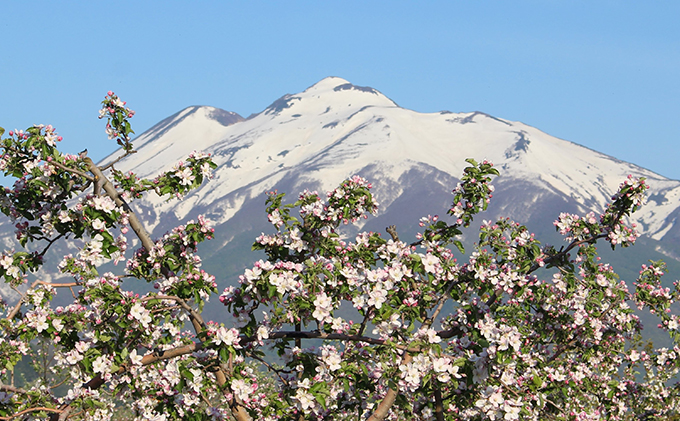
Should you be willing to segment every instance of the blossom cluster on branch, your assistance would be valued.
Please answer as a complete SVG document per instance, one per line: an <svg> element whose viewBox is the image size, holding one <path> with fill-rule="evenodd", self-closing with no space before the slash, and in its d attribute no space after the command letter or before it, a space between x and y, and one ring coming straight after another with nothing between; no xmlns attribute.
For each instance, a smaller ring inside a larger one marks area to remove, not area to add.
<svg viewBox="0 0 680 421"><path fill-rule="evenodd" d="M356 175L325 194L304 190L293 203L285 203L285 195L270 191L264 207L273 232L260 234L252 247L267 255L244 271L238 282L218 293L216 277L202 269L198 246L214 236L209 221L200 216L153 240L130 204L148 194L181 197L210 178L215 165L210 156L196 152L152 180L115 169L116 162L100 167L84 154L66 155L56 149L59 138L52 126L37 126L0 135L0 169L17 181L0 195L0 210L13 221L21 251L5 250L0 256L0 273L7 284L23 293L17 302L0 302L0 420L46 417L53 419L111 419L122 402L137 419L338 420L562 420L671 418L679 415L680 319L672 310L680 291L662 286L663 264L657 261L643 266L632 294L610 265L599 261L595 243L606 240L612 248L632 246L639 235L627 218L644 203L645 179L627 178L600 215L560 214L554 225L567 241L561 248L543 245L526 227L508 219L482 222L474 249L466 255L460 236L492 199L492 179L499 174L490 162L469 160L445 217L427 216L420 219L421 232L409 244L392 225L386 233L360 232L349 239L343 228L379 211L368 181ZM111 91L104 99L100 117L107 119L106 133L122 147L122 158L134 152L129 119L135 114ZM638 340L643 328L630 303L657 315L674 344L672 348L643 347ZM53 267L66 281L45 282L35 275L46 262L45 255L56 243L78 247ZM23 358L49 362L33 384L14 385L14 369ZM225 307L224 320L204 320L203 305L215 295ZM134 282L153 285L153 292L141 294L128 286ZM53 305L56 293L74 297L68 305ZM116 272L99 273L106 262L122 263ZM132 234L140 241L138 250L129 250Z"/></svg>

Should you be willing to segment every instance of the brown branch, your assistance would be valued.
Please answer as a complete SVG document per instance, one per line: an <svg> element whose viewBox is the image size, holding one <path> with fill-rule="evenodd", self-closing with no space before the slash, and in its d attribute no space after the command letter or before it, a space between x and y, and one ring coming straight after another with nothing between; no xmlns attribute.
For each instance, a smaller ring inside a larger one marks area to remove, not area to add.
<svg viewBox="0 0 680 421"><path fill-rule="evenodd" d="M76 300L77 298L76 294L75 293L75 292L71 286L69 289L71 291L73 299Z"/></svg>
<svg viewBox="0 0 680 421"><path fill-rule="evenodd" d="M386 228L386 232L389 233L394 241L397 242L399 241L399 237L396 230L396 226L395 225L391 225Z"/></svg>
<svg viewBox="0 0 680 421"><path fill-rule="evenodd" d="M247 412L242 402L233 395L227 386L226 388L227 380L225 373L225 368L221 367L215 374L218 384L222 390L224 396L231 395L231 399L227 399L233 416L239 421L252 421L252 419Z"/></svg>
<svg viewBox="0 0 680 421"><path fill-rule="evenodd" d="M39 285L49 285L55 287L55 288L60 287L66 287L79 286L80 284L76 282L72 283L58 284L51 284L53 283L37 280L31 284L28 290L33 290ZM26 294L22 294L22 296L17 303L13 308L7 315L6 320L12 320L18 313L23 303L28 291L27 290Z"/></svg>
<svg viewBox="0 0 680 421"><path fill-rule="evenodd" d="M21 394L27 394L28 392L27 390L20 388L15 387L10 385L0 384L0 391Z"/></svg>
<svg viewBox="0 0 680 421"><path fill-rule="evenodd" d="M431 317L425 320L422 326L426 326L429 328L441 312L443 308L444 303L448 300L449 295L453 287L461 283L462 281L456 282L451 282L442 296L439 298L437 306Z"/></svg>
<svg viewBox="0 0 680 421"><path fill-rule="evenodd" d="M45 238L48 242L48 243L44 249L40 252L39 256L44 256L51 246L58 240L66 235L67 234L59 234L58 236L52 239L49 239Z"/></svg>
<svg viewBox="0 0 680 421"><path fill-rule="evenodd" d="M195 352L203 349L203 344L199 342L200 343L193 343L178 347L168 350L153 352L144 356L141 361L141 366L146 366L159 361L170 359ZM82 386L83 388L96 389L102 386L105 382L101 375L98 374ZM122 364L116 372L111 374L117 375L125 373L130 368Z"/></svg>
<svg viewBox="0 0 680 421"><path fill-rule="evenodd" d="M163 300L171 300L177 302L180 307L186 311L189 315L192 321L195 331L198 336L201 332L208 327L205 322L200 313L199 313L186 303L186 301L180 298L175 296L159 295L154 296L146 297L140 301L150 301L158 299Z"/></svg>
<svg viewBox="0 0 680 421"><path fill-rule="evenodd" d="M135 150L131 150L127 151L122 155L117 158L113 161L100 169L103 171L105 171L124 158L132 154L137 153L137 151Z"/></svg>
<svg viewBox="0 0 680 421"><path fill-rule="evenodd" d="M572 241L567 247L556 254L549 257L543 261L544 265L552 262L565 256L570 251L574 248L583 244L593 243L599 239L607 237L607 234L600 234L578 241ZM527 275L535 271L541 267L541 265L537 263L534 263L531 268L527 271Z"/></svg>
<svg viewBox="0 0 680 421"><path fill-rule="evenodd" d="M73 408L69 406L59 415L58 421L64 421L68 419L73 409ZM80 411L83 412L85 411Z"/></svg>
<svg viewBox="0 0 680 421"><path fill-rule="evenodd" d="M437 421L444 421L443 406L441 390L438 384L435 387L434 391L435 403L435 413Z"/></svg>
<svg viewBox="0 0 680 421"><path fill-rule="evenodd" d="M367 421L380 421L384 419L393 405L399 393L398 387L394 387L389 389L385 396L378 406L378 407L368 419ZM441 311L447 295L449 294L455 283L451 283L445 292L444 296L440 297L437 308L431 317L425 320L422 326L428 329ZM435 386L435 399L437 406L436 416L438 421L443 421L443 408L440 408L441 402L441 392L439 388ZM401 364L409 364L412 359L412 355L408 351ZM437 402L437 394L439 398Z"/></svg>
<svg viewBox="0 0 680 421"><path fill-rule="evenodd" d="M61 386L70 380L71 379L67 376L68 377L64 377L64 379L60 382L54 385L50 386L49 385L49 389L54 389L59 387L60 386Z"/></svg>
<svg viewBox="0 0 680 421"><path fill-rule="evenodd" d="M84 178L90 181L94 181L94 177L89 174L73 168L71 168L65 165L55 161L50 161L49 164L57 167L65 171L75 174Z"/></svg>
<svg viewBox="0 0 680 421"><path fill-rule="evenodd" d="M373 308L371 308L366 314L362 322L358 331L358 335L363 335L369 319L373 314Z"/></svg>
<svg viewBox="0 0 680 421"><path fill-rule="evenodd" d="M108 196L115 202L117 206L122 207L128 214L128 219L131 227L141 242L143 247L150 252L154 246L149 234L138 219L134 211L130 208L128 203L122 199L113 185L103 173L101 169L95 165L91 158L85 156L84 161L88 166L88 168L95 178L101 182L101 186Z"/></svg>
<svg viewBox="0 0 680 421"><path fill-rule="evenodd" d="M455 328L448 329L446 330L438 331L437 334L440 338L444 339L448 339L453 337L457 335L463 335L465 332L461 329L457 327Z"/></svg>
<svg viewBox="0 0 680 421"><path fill-rule="evenodd" d="M49 282L43 281L35 281L40 285L48 285L54 288L66 288L66 287L70 288L76 286L81 286L81 282L60 283L57 284Z"/></svg>
<svg viewBox="0 0 680 421"><path fill-rule="evenodd" d="M388 390L385 396L376 409L366 421L380 421L386 418L390 409L393 405L399 393L399 389L395 387ZM412 361L412 354L407 353L402 360L402 364L407 365Z"/></svg>
<svg viewBox="0 0 680 421"><path fill-rule="evenodd" d="M30 408L19 412L12 415L8 417L0 417L0 420L7 421L21 416L33 412L51 412L55 413L60 414L65 411L58 409L46 407L33 407L35 408Z"/></svg>
<svg viewBox="0 0 680 421"><path fill-rule="evenodd" d="M367 421L380 421L384 419L393 405L399 393L398 387L390 388L376 410L370 416ZM448 287L444 294L438 301L437 307L431 317L425 320L422 327L429 329L434 321L440 313L447 298L446 298L455 284L457 284L452 282ZM443 410L440 387L435 387L435 401L436 405L435 410L437 421L443 421ZM421 349L414 349L404 346L403 348L397 345L397 348L405 349L407 353L402 361L402 364L409 364L412 359L412 355L408 352L419 352ZM388 231L394 238L396 235L396 231L393 226L389 227L394 233Z"/></svg>
<svg viewBox="0 0 680 421"><path fill-rule="evenodd" d="M14 307L8 314L6 318L6 320L12 320L18 313L23 303L23 302L27 295L28 291L24 294L22 296ZM41 281L35 280L37 281L34 281L29 289L30 290L34 289Z"/></svg>
<svg viewBox="0 0 680 421"><path fill-rule="evenodd" d="M301 348L301 336L294 336L295 340L295 344L297 348ZM298 321L295 325L295 332L300 332L301 330L301 323L299 322ZM298 374L301 375L301 373Z"/></svg>

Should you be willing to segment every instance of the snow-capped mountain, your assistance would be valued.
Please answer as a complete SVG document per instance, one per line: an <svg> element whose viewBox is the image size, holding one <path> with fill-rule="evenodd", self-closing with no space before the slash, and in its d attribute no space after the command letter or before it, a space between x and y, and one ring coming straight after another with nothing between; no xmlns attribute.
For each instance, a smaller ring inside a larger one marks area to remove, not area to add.
<svg viewBox="0 0 680 421"><path fill-rule="evenodd" d="M675 223L680 205L680 182L565 140L558 139L528 125L498 118L480 112L462 113L442 112L425 114L402 108L375 89L355 86L341 78L329 77L297 94L283 96L262 112L245 119L236 114L210 107L189 107L159 123L134 141L138 152L116 165L119 169L136 171L141 176L152 177L197 149L211 153L218 166L213 179L181 201L166 201L150 196L146 201L146 220L154 225L183 220L201 211L219 225L226 224L255 199L262 209L263 192L280 187L295 195L303 185L327 190L352 174L361 174L373 181L376 195L386 211L405 194L415 194L412 190L450 191L465 166L464 158L487 159L495 163L502 175L497 181L497 211L524 223L547 209L599 212L628 174L646 177L652 187L649 192L651 204L636 213L635 218L641 225L643 233L657 240L679 238L680 232ZM224 245L237 232L222 238ZM116 157L115 153L102 162L107 163Z"/></svg>
<svg viewBox="0 0 680 421"><path fill-rule="evenodd" d="M561 211L584 213L591 211L600 213L620 184L629 174L646 177L650 185L649 204L633 215L648 243L643 259L669 257L680 260L680 224L676 224L680 211L680 181L673 180L574 143L556 138L525 124L491 116L481 112L455 113L447 111L426 114L402 108L374 88L356 86L340 78L330 76L300 93L281 97L260 113L245 119L237 114L212 107L191 106L165 119L135 139L136 153L115 164L117 169L136 172L139 176L152 178L198 149L211 154L218 166L212 179L181 200L159 198L152 194L132 204L155 237L201 213L215 223L216 238L200 249L207 270L215 274L220 282L233 284L244 267L259 257L250 252L250 244L263 231L272 232L264 211L265 191L277 190L291 194L291 202L304 187L322 192L332 188L351 175L358 174L372 181L374 194L381 205L380 216L366 220L363 229L383 232L387 225L396 224L401 233L413 235L419 217L430 214L444 214L450 205L451 195L468 158L492 161L502 174L492 183L497 187L489 211L479 220L507 216L542 234L555 235L552 223ZM13 228L8 220L0 223L0 237L8 246L11 242ZM121 151L116 151L100 163L107 164L117 158ZM0 289L0 296L9 293Z"/></svg>

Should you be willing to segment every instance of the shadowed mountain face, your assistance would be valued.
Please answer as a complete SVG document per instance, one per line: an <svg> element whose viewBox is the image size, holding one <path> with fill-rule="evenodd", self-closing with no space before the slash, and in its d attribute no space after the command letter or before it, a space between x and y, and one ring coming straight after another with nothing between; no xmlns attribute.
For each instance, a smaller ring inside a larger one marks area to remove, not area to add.
<svg viewBox="0 0 680 421"><path fill-rule="evenodd" d="M601 213L611 195L628 175L647 177L651 202L633 216L645 236L652 257L675 256L680 242L680 227L676 222L680 209L680 182L668 179L636 165L624 162L568 141L558 139L522 123L509 121L479 112L461 113L443 112L426 114L404 109L374 88L356 86L340 78L325 78L301 93L284 95L260 113L245 119L237 114L211 107L191 106L165 119L134 140L137 151L116 164L117 170L134 171L143 177L153 177L196 150L211 153L218 166L211 180L181 200L165 201L151 195L132 205L157 237L176 225L203 214L215 223L216 238L200 250L207 270L212 270L221 283L235 284L237 274L259 256L249 251L254 237L264 231L271 232L264 213L265 191L277 190L289 193L292 202L304 188L321 192L332 188L351 175L358 174L370 180L374 186L373 193L381 204L379 217L368 219L361 228L383 232L386 225L395 224L404 236L415 234L419 217L430 214L444 215L450 205L451 193L469 158L492 161L502 174L494 182L496 192L488 213L479 216L479 220L507 216L556 241L561 241L554 233L552 223L560 212ZM8 221L0 225L5 240L11 239L13 229ZM117 151L102 161L105 165L121 154Z"/></svg>

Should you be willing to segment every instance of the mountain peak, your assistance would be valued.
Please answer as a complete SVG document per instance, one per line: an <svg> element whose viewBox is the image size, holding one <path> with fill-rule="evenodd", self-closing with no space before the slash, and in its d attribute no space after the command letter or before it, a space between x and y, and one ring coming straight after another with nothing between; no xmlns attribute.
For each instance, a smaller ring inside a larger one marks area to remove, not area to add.
<svg viewBox="0 0 680 421"><path fill-rule="evenodd" d="M158 123L134 139L133 143L137 153L126 158L124 165L135 168L142 177L153 177L168 167L174 162L185 157L194 150L203 150L209 148L214 142L213 136L222 132L226 128L245 120L240 114L209 106L189 106ZM105 165L115 160L121 153L120 148L101 161L99 165Z"/></svg>
<svg viewBox="0 0 680 421"><path fill-rule="evenodd" d="M337 77L327 77L315 84L305 90L302 94L319 95L327 93L341 93L364 94L369 94L374 96L377 98L369 99L368 102L373 102L379 98L389 101L389 104L378 104L381 105L396 106L398 105L377 90L371 87L355 85L345 79ZM367 101L367 100L365 95L361 97L363 101Z"/></svg>
<svg viewBox="0 0 680 421"><path fill-rule="evenodd" d="M295 179L313 183L316 189L328 188L351 173L378 179L384 203L391 203L401 193L402 178L423 171L455 177L463 170L464 158L489 159L505 170L501 180L520 180L535 201L546 195L566 201L583 210L601 210L620 181L629 174L647 177L654 186L651 193L670 198L660 206L642 210L636 218L644 227L644 233L661 238L674 228L675 217L680 211L680 182L671 181L645 170L569 142L552 137L530 126L497 118L481 112L461 113L444 112L425 114L402 108L374 88L358 86L340 77L327 77L299 93L284 95L263 111L245 121L237 114L211 107L189 107L162 121L135 139L136 154L127 157L116 165L122 170L134 170L144 177L153 177L196 149L211 152L217 166L214 180L177 205L149 200L159 214L171 211L180 219L202 206L215 210L211 217L219 223L225 223L238 212L242 205L264 191L276 189L279 182ZM286 190L294 191L308 186L288 184ZM102 163L111 162L118 154L113 154ZM680 239L680 224L674 232Z"/></svg>
<svg viewBox="0 0 680 421"><path fill-rule="evenodd" d="M315 90L329 91L333 89L337 86L351 83L345 79L338 77L333 76L329 76L316 83L308 88L304 92Z"/></svg>
<svg viewBox="0 0 680 421"><path fill-rule="evenodd" d="M303 93L318 94L324 92L355 91L357 92L368 93L380 96L384 96L374 88L354 85L350 82L342 78L336 77L328 77L323 79L319 82L306 89Z"/></svg>
<svg viewBox="0 0 680 421"><path fill-rule="evenodd" d="M245 120L242 116L237 113L228 111L216 107L202 106L206 111L207 117L214 120L218 122L225 127Z"/></svg>
<svg viewBox="0 0 680 421"><path fill-rule="evenodd" d="M321 107L321 109L328 109L333 108L337 109L349 107L358 109L375 106L382 107L399 107L396 103L374 88L354 85L346 80L338 77L327 77L298 94L286 94L275 101L262 112L266 115L277 115L284 111L296 116L304 114L300 108L304 108L306 112L311 108Z"/></svg>

